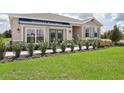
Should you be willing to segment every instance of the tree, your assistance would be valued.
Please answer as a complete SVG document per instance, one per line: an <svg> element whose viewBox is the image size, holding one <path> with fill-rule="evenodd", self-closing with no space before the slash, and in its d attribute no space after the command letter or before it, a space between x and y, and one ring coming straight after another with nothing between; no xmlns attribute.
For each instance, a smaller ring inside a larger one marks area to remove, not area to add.
<svg viewBox="0 0 124 93"><path fill-rule="evenodd" d="M8 38L12 37L11 36L11 30L8 30L3 33L3 37Z"/></svg>
<svg viewBox="0 0 124 93"><path fill-rule="evenodd" d="M122 39L122 34L118 27L117 26L116 24L111 31L110 36L110 40L111 38L112 42L116 43L116 42L120 41L121 37Z"/></svg>
<svg viewBox="0 0 124 93"><path fill-rule="evenodd" d="M106 31L103 35L101 35L102 40L103 39L109 39L110 38L111 30Z"/></svg>

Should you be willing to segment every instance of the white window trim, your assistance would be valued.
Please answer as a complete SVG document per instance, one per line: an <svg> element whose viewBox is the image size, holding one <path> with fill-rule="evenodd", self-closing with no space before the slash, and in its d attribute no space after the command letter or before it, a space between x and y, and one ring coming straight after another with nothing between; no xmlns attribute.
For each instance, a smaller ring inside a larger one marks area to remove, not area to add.
<svg viewBox="0 0 124 93"><path fill-rule="evenodd" d="M33 28L27 27L29 28L25 28L25 41L27 44L27 31L28 29L32 29L35 30L35 43L37 43L36 40L36 30L39 29L43 31L44 35L44 43L45 41L45 37L46 33L45 32L45 28Z"/></svg>

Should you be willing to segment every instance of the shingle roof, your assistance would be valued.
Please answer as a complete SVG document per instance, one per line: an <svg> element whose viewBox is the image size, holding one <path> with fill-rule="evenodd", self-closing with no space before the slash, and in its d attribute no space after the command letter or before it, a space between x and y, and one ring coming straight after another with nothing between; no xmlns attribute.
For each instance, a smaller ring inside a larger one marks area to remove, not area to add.
<svg viewBox="0 0 124 93"><path fill-rule="evenodd" d="M92 17L93 18L90 18L83 20L78 19L65 16L59 15L60 14L48 13L29 13L27 14L7 14L10 16L18 17L22 18L20 17L27 18L39 19L43 20L42 19L48 20L55 21L67 22L77 24L84 24L88 22L93 20L94 19L98 22L96 23L100 23L98 24L102 26L102 24L96 19Z"/></svg>
<svg viewBox="0 0 124 93"><path fill-rule="evenodd" d="M9 16L21 17L28 18L32 18L36 19L34 18L39 19L43 19L57 21L68 22L72 23L76 23L81 24L82 22L82 20L77 19L64 16L56 14L50 13L33 13L35 14L31 13L33 14L9 14Z"/></svg>

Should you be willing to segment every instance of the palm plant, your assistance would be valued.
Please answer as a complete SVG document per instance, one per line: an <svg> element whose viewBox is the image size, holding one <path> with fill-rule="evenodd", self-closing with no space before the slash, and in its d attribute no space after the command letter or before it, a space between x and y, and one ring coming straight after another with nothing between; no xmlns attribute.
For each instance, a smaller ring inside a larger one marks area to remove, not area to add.
<svg viewBox="0 0 124 93"><path fill-rule="evenodd" d="M87 40L85 42L86 50L89 50L90 42L91 41Z"/></svg>
<svg viewBox="0 0 124 93"><path fill-rule="evenodd" d="M83 44L81 39L79 35L78 37L78 41L77 44L78 42L79 51L83 50L82 49L82 46Z"/></svg>
<svg viewBox="0 0 124 93"><path fill-rule="evenodd" d="M93 42L92 40L92 45L93 49L96 49L97 46L96 41L95 39Z"/></svg>
<svg viewBox="0 0 124 93"><path fill-rule="evenodd" d="M74 51L74 40L73 38L70 42L71 53L72 52Z"/></svg>
<svg viewBox="0 0 124 93"><path fill-rule="evenodd" d="M34 45L32 41L27 45L28 49L29 56L33 56Z"/></svg>
<svg viewBox="0 0 124 93"><path fill-rule="evenodd" d="M42 54L45 54L47 49L47 42L41 42L40 47L40 51L41 49Z"/></svg>
<svg viewBox="0 0 124 93"><path fill-rule="evenodd" d="M53 53L56 53L57 45L56 39L55 41L54 39L51 43L51 47L53 51Z"/></svg>
<svg viewBox="0 0 124 93"><path fill-rule="evenodd" d="M66 46L66 42L64 41L62 41L61 45L60 43L62 52L65 52Z"/></svg>
<svg viewBox="0 0 124 93"><path fill-rule="evenodd" d="M15 44L12 46L12 50L15 52L15 56L18 58L20 56L21 50L21 45L19 44Z"/></svg>

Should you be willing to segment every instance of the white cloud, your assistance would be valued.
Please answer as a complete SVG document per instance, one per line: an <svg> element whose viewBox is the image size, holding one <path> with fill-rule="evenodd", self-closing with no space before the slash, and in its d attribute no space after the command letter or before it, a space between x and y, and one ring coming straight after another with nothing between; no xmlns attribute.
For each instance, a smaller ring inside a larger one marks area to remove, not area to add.
<svg viewBox="0 0 124 93"><path fill-rule="evenodd" d="M103 22L104 18L105 20L105 15L107 14L103 13L94 13L93 16L98 20L101 22Z"/></svg>
<svg viewBox="0 0 124 93"><path fill-rule="evenodd" d="M81 19L85 19L91 17L93 17L93 13L80 13L79 16Z"/></svg>
<svg viewBox="0 0 124 93"><path fill-rule="evenodd" d="M8 15L4 14L0 14L0 26L1 30L0 28L0 33L4 32L4 31L9 29L10 28Z"/></svg>
<svg viewBox="0 0 124 93"><path fill-rule="evenodd" d="M117 17L117 13L111 13L112 20L115 20Z"/></svg>
<svg viewBox="0 0 124 93"><path fill-rule="evenodd" d="M113 21L115 21L116 24L120 27L124 27L124 13L115 13L111 14Z"/></svg>
<svg viewBox="0 0 124 93"><path fill-rule="evenodd" d="M5 20L9 20L8 16L5 14L0 14L0 19Z"/></svg>
<svg viewBox="0 0 124 93"><path fill-rule="evenodd" d="M5 23L1 22L0 21L0 25L3 25Z"/></svg>
<svg viewBox="0 0 124 93"><path fill-rule="evenodd" d="M113 19L116 21L124 21L124 13L115 13L117 14L113 14Z"/></svg>

